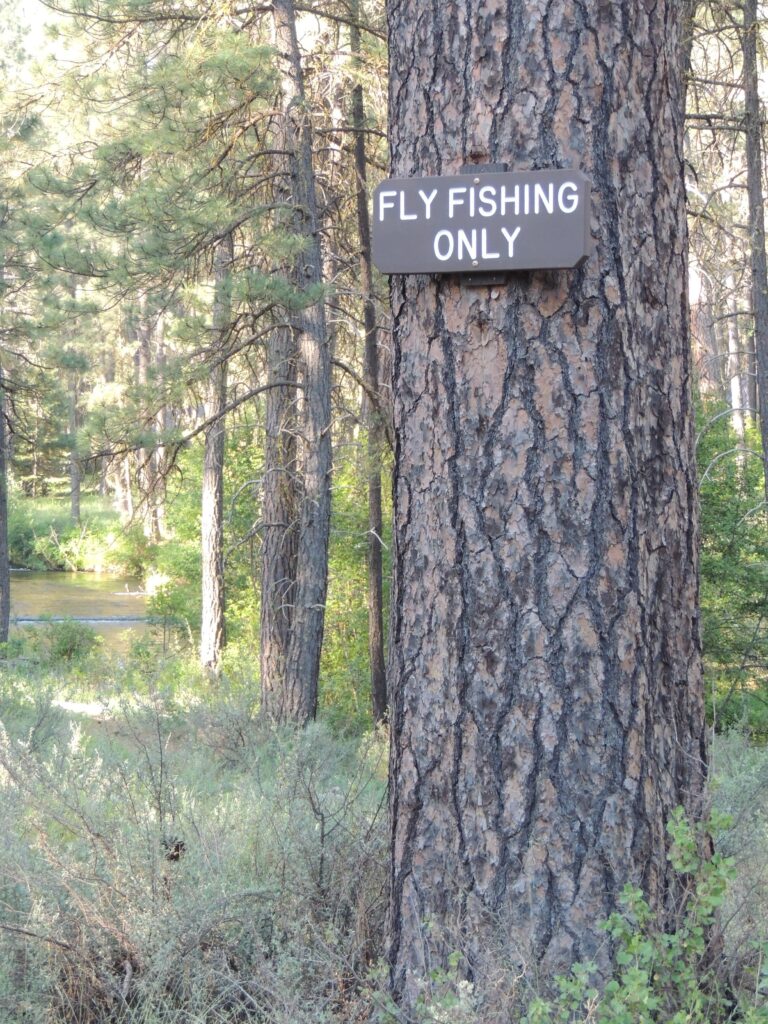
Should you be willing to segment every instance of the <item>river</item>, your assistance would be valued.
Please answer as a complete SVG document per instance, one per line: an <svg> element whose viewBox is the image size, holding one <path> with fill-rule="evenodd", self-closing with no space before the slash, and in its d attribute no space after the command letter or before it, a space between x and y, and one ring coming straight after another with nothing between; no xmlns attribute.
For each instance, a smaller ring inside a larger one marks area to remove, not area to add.
<svg viewBox="0 0 768 1024"><path fill-rule="evenodd" d="M123 652L129 647L131 636L146 632L146 599L139 580L106 574L11 570L11 629L38 625L50 619L71 618L90 625L104 639L105 647L111 651Z"/></svg>

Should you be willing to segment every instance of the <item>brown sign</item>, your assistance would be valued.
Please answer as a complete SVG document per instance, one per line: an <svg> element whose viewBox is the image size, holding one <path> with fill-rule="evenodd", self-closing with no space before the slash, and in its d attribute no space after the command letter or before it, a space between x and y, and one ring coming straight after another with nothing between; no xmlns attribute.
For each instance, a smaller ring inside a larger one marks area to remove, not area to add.
<svg viewBox="0 0 768 1024"><path fill-rule="evenodd" d="M590 184L581 171L550 170L526 172L498 172L386 180L375 189L373 203L373 262L385 274L420 273L495 272L508 270L574 268L589 252Z"/></svg>

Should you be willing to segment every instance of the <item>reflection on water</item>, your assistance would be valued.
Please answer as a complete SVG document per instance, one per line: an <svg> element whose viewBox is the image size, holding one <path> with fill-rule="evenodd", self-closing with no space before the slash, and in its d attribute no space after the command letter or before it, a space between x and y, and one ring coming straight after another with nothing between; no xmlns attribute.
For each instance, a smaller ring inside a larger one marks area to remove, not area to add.
<svg viewBox="0 0 768 1024"><path fill-rule="evenodd" d="M11 613L12 627L30 626L50 618L74 618L88 623L103 639L108 650L121 651L126 650L130 640L130 634L139 635L147 630L146 616L146 596L142 593L140 580L106 574L51 572L11 571Z"/></svg>

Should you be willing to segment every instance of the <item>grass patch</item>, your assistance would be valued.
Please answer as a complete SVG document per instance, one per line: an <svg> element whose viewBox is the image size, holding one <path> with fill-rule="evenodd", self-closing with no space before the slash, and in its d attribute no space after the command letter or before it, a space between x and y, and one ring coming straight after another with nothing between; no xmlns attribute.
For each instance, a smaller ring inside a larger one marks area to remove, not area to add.
<svg viewBox="0 0 768 1024"><path fill-rule="evenodd" d="M117 572L140 576L151 555L151 550L139 526L125 528L107 500L95 495L83 496L81 503L81 520L78 525L71 520L68 497L54 497L30 499L12 491L9 504L9 545L11 564L17 567L41 570L59 570L105 572Z"/></svg>

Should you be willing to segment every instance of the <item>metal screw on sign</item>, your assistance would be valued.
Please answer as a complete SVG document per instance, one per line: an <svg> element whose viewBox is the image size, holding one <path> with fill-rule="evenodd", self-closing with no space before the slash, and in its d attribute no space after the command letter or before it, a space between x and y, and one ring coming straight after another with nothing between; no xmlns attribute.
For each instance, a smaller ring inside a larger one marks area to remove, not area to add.
<svg viewBox="0 0 768 1024"><path fill-rule="evenodd" d="M463 276L462 283L469 287L490 287L503 284L507 281L508 272L500 272L496 273L486 271L475 274L469 273ZM480 184L481 180L477 175L483 173L504 172L508 169L506 163L490 163L486 164L464 164L460 170L461 174L474 174L474 184ZM475 259L472 266L478 266L479 262Z"/></svg>

